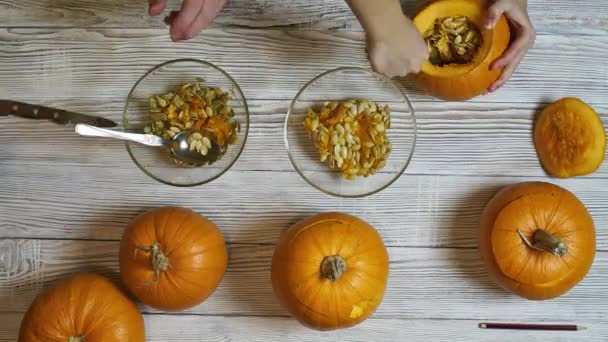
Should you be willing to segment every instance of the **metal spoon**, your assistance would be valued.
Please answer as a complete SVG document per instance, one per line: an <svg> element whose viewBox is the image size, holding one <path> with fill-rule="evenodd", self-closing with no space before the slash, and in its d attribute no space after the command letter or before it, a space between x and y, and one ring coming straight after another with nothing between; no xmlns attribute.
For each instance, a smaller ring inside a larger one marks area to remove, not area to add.
<svg viewBox="0 0 608 342"><path fill-rule="evenodd" d="M164 146L168 148L178 160L196 165L202 165L215 162L221 156L221 148L212 136L207 136L211 142L211 146L205 155L195 149L190 150L190 145L188 139L192 132L185 131L175 134L171 140L164 139L155 135L149 134L145 134L129 133L106 129L86 124L77 124L75 127L75 132L83 136L103 137L137 142L149 146Z"/></svg>

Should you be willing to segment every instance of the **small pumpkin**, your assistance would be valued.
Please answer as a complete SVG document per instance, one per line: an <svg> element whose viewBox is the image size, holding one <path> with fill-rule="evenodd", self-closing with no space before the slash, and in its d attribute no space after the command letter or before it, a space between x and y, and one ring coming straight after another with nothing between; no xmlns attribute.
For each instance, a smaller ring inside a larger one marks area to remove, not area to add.
<svg viewBox="0 0 608 342"><path fill-rule="evenodd" d="M125 342L144 342L145 338L143 318L136 305L107 278L97 274L81 273L64 278L38 296L33 302L22 320L18 342L60 341L75 342L93 342L102 341Z"/></svg>
<svg viewBox="0 0 608 342"><path fill-rule="evenodd" d="M500 75L503 69L490 70L491 63L500 57L508 47L510 40L510 29L506 18L502 16L493 29L484 29L483 20L487 5L485 0L441 0L432 2L422 9L414 18L414 24L423 35L434 26L437 19L452 17L466 17L477 27L482 37L481 45L468 63L458 64L435 65L428 60L421 66L421 72L413 77L419 87L431 95L446 100L466 100L483 94Z"/></svg>
<svg viewBox="0 0 608 342"><path fill-rule="evenodd" d="M138 216L125 230L120 247L120 275L125 286L143 303L162 310L181 310L199 304L211 295L219 284L226 270L227 264L227 252L224 239L219 229L213 222L189 209L174 207L165 207L150 210Z"/></svg>
<svg viewBox="0 0 608 342"><path fill-rule="evenodd" d="M308 218L296 224L283 234L276 248L272 262L272 282L275 293L280 303L292 316L305 325L318 330L331 330L353 326L361 322L371 315L381 303L386 286L389 269L388 255L382 239L376 230L363 220L347 214L339 213L322 213Z"/></svg>
<svg viewBox="0 0 608 342"><path fill-rule="evenodd" d="M580 99L574 98L563 98L546 107L537 118L534 131L534 141L537 153L542 165L549 174L561 178L566 178L585 175L595 172L601 165L604 159L606 151L606 131L599 116L593 108Z"/></svg>
<svg viewBox="0 0 608 342"><path fill-rule="evenodd" d="M540 300L555 298L567 292L585 277L593 262L595 253L595 230L592 218L582 203L574 194L556 185L540 182L526 182L506 187L490 200L482 214L479 246L482 258L490 275L500 285L518 295L527 299Z"/></svg>

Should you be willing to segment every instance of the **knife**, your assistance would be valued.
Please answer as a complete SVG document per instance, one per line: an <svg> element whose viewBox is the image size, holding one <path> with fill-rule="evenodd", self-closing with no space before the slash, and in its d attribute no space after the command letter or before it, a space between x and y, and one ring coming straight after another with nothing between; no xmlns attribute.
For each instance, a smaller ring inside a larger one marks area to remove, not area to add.
<svg viewBox="0 0 608 342"><path fill-rule="evenodd" d="M71 112L59 109L6 100L0 100L0 116L6 116L10 115L27 118L48 120L60 124L68 125L72 124L83 123L99 127L114 127L118 124L109 119Z"/></svg>

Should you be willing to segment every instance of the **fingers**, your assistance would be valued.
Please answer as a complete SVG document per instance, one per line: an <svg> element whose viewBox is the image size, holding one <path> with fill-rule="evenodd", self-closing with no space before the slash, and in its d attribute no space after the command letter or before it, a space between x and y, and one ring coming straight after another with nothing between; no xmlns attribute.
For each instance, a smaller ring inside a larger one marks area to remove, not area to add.
<svg viewBox="0 0 608 342"><path fill-rule="evenodd" d="M161 14L164 10L166 6L166 0L149 0L149 15L152 16L157 16Z"/></svg>
<svg viewBox="0 0 608 342"><path fill-rule="evenodd" d="M174 19L171 24L170 34L173 41L184 40L192 38L195 32L191 32L190 28L196 19L200 14L201 10L203 9L204 1L198 0L184 0L181 8L178 15Z"/></svg>
<svg viewBox="0 0 608 342"><path fill-rule="evenodd" d="M213 1L203 1L203 6L199 14L194 21L188 30L186 34L190 38L211 24L222 8L221 6L215 6L211 2Z"/></svg>
<svg viewBox="0 0 608 342"><path fill-rule="evenodd" d="M513 5L511 1L497 0L490 6L486 12L486 15L484 19L484 25L488 30L494 27L500 18L503 14L511 9Z"/></svg>
<svg viewBox="0 0 608 342"><path fill-rule="evenodd" d="M494 92L500 88L509 80L516 69L522 60L525 55L525 51L522 51L513 61L504 68L500 76L488 89L487 93L491 93Z"/></svg>
<svg viewBox="0 0 608 342"><path fill-rule="evenodd" d="M534 41L534 33L529 28L524 28L518 35L515 41L513 41L505 53L498 59L491 64L490 69L493 70L499 69L513 63L521 54L526 52L532 45Z"/></svg>

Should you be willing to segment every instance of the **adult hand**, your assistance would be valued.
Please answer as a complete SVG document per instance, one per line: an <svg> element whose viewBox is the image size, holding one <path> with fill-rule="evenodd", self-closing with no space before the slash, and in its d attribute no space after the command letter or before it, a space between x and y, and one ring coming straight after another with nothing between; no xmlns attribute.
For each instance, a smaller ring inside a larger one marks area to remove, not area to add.
<svg viewBox="0 0 608 342"><path fill-rule="evenodd" d="M197 35L200 31L210 25L219 13L227 0L183 0L180 11L172 11L169 16L165 18L165 22L170 25L170 33L173 41L186 40L190 39ZM158 16L165 10L166 6L167 0L149 0L149 14L152 16Z"/></svg>
<svg viewBox="0 0 608 342"><path fill-rule="evenodd" d="M503 55L491 64L490 69L493 70L504 68L501 75L488 89L488 93L494 92L506 83L523 59L529 49L533 46L535 38L535 32L527 12L527 0L496 0L488 9L486 14L485 23L486 28L493 28L503 14L510 22L512 32L515 38Z"/></svg>

